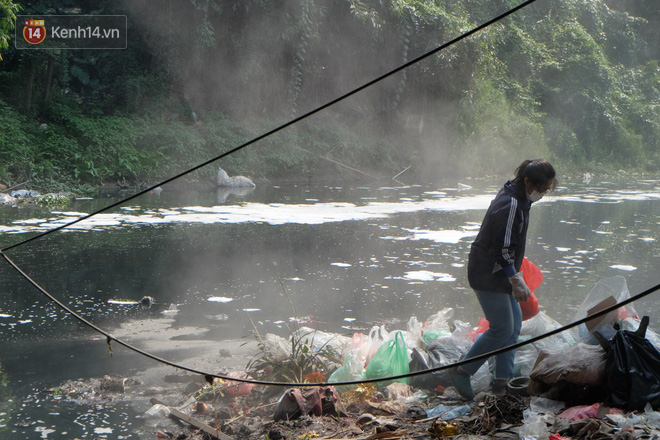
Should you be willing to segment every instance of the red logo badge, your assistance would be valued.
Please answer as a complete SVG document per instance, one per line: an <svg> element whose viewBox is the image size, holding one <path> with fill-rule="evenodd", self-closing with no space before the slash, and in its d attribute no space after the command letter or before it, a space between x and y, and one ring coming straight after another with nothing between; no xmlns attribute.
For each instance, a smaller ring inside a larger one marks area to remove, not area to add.
<svg viewBox="0 0 660 440"><path fill-rule="evenodd" d="M23 29L23 34L24 38L28 43L33 44L38 44L45 40L46 35L45 20L25 20L25 26Z"/></svg>

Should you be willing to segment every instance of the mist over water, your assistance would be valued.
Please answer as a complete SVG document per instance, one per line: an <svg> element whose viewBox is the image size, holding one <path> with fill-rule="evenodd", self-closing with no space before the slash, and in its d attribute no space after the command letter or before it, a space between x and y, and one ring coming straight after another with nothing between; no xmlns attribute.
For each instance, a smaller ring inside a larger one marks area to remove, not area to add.
<svg viewBox="0 0 660 440"><path fill-rule="evenodd" d="M163 194L159 199L148 195L125 207L83 221L10 252L10 257L41 285L59 299L95 323L139 314L152 315L155 310L136 307L143 296L153 296L161 315L169 315L187 325L185 319L206 319L234 326L233 336L245 331L246 309L271 332L278 322L285 321L294 313L284 297L289 296L300 316L312 315L325 329L340 330L348 317L352 327L364 329L380 319L406 319L444 307L454 307L469 320L479 311L466 281L465 268L469 245L498 186L463 189L414 186L382 187L272 187L219 201L215 192ZM649 263L657 253L657 231L659 194L655 180L621 188L612 183L565 186L533 206L527 256L544 271L545 281L540 296L559 300L540 304L553 309L562 323L583 294L599 278L616 273L628 276L631 291L641 291L653 284ZM34 333L36 329L71 320L7 267L2 268L13 298L0 308L0 328L7 337ZM0 226L4 244L69 222L94 209L92 201L78 203L68 209L14 220Z"/></svg>
<svg viewBox="0 0 660 440"><path fill-rule="evenodd" d="M453 308L454 318L475 325L482 312L466 280L467 254L489 203L501 182L434 187L417 185L365 186L258 186L254 191L237 195L212 191L165 191L158 197L146 194L127 205L7 252L10 258L46 290L96 325L138 347L186 364L186 354L200 341L223 341L251 336L253 330L289 337L294 319L320 330L349 335L382 324L389 330L404 329L411 315L422 321L443 308ZM656 262L659 254L660 182L656 181L629 182L568 183L532 207L527 256L544 271L544 284L536 290L541 309L562 325L571 322L578 307L595 282L611 275L624 275L632 295L657 284ZM6 263L0 269L5 287L0 312L0 348L13 390L29 400L23 413L37 419L42 409L34 391L73 377L97 377L110 372L126 373L150 365L150 361L119 347L109 359L105 340L67 315L16 274ZM9 208L0 230L3 246L89 213L108 201L80 201L65 209L50 212L33 207L24 211ZM640 313L651 314L651 328L657 330L653 317L660 309L654 294L633 305ZM100 418L85 428L88 433L105 426ZM67 423L82 414L75 412L55 419ZM155 304L148 308L139 303L144 296L152 296ZM39 438L34 427L25 438Z"/></svg>

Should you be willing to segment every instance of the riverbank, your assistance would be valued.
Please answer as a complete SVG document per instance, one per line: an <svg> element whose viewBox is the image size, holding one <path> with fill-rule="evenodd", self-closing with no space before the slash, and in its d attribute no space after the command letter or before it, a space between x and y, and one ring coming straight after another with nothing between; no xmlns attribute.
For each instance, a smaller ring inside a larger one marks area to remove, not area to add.
<svg viewBox="0 0 660 440"><path fill-rule="evenodd" d="M216 379L212 385L200 375L177 371L167 366L156 366L127 377L114 375L67 382L49 390L52 399L61 404L71 401L100 408L110 405L129 404L142 416L143 424L135 427L133 434L142 440L160 438L184 440L219 439L335 439L348 438L366 440L389 439L419 439L450 438L462 440L538 438L595 440L606 438L610 439L655 438L660 434L656 413L610 411L605 406L574 407L572 420L547 405L560 403L511 391L495 394L491 391L479 393L473 401L461 400L452 388L433 390L416 389L400 383L377 389L374 385L365 384L354 389L337 392L331 387L301 389L258 385L242 389ZM185 364L227 375L246 360L255 345L244 341L225 341L219 351L216 344L189 340L197 354L186 358ZM109 434L113 432L113 426L107 426L103 432ZM305 398L302 402L290 397L296 394ZM151 348L157 348L159 341L150 341Z"/></svg>
<svg viewBox="0 0 660 440"><path fill-rule="evenodd" d="M16 205L36 203L46 206L65 206L69 201L93 198L125 198L157 185L159 183L143 183L115 182L96 185L90 185L81 183L73 185L53 182L47 185L33 185L29 181L10 186L0 183L0 205ZM253 179L258 186L351 185L397 185L416 184L420 180L408 166L395 175L389 176L370 175L360 171L338 167L333 173L306 173L297 177L257 178ZM660 174L637 171L629 172L623 169L617 172L581 171L572 170L567 173L560 173L558 177L560 185L570 182L580 182L586 184L608 180L653 180L660 179ZM162 187L158 186L149 192L158 194L165 189L169 192L212 191L219 188L213 180L203 181L188 181L184 180L171 182ZM435 176L435 184L442 186L455 186L459 181L464 183L488 181L503 182L511 177L507 175L498 176L492 175L466 176L462 178Z"/></svg>
<svg viewBox="0 0 660 440"><path fill-rule="evenodd" d="M46 392L54 405L65 405L69 402L102 408L114 405L128 405L141 415L142 424L134 424L134 434L141 440L160 438L195 440L206 438L231 439L274 439L351 438L365 440L397 438L414 439L453 438L461 440L537 438L597 440L602 439L657 438L660 434L660 414L652 411L621 411L598 402L568 408L563 402L526 394L526 388L514 387L496 393L489 389L478 393L472 401L463 400L451 386L426 389L395 382L387 386L366 384L355 387L326 387L291 388L285 385L254 385L211 378L154 361L154 365L127 376L117 374L68 381L51 388ZM165 316L155 319L138 319L127 321L110 331L113 336L156 355L167 352L167 359L188 369L231 377L247 377L251 361L263 354L264 346L257 342L262 338L228 340L220 342L208 339L200 328L175 326L172 317ZM113 433L113 426L106 426L104 433Z"/></svg>

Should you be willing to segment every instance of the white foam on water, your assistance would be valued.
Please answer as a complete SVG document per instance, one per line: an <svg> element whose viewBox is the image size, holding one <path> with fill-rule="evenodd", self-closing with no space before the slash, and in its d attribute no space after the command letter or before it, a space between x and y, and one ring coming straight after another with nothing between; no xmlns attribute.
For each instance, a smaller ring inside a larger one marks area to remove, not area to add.
<svg viewBox="0 0 660 440"><path fill-rule="evenodd" d="M129 305L135 305L139 304L139 302L132 300L115 300L111 299L107 301L110 304Z"/></svg>
<svg viewBox="0 0 660 440"><path fill-rule="evenodd" d="M412 233L411 240L430 240L439 243L456 244L460 242L463 238L476 236L478 232L474 231L446 230L437 230L403 229Z"/></svg>
<svg viewBox="0 0 660 440"><path fill-rule="evenodd" d="M274 203L243 203L235 205L209 206L186 206L154 210L133 206L122 208L120 213L101 213L70 226L66 226L71 221L89 214L72 211L52 211L53 217L48 219L38 218L16 221L9 225L0 225L0 233L10 234L30 232L39 232L64 226L65 230L86 231L115 228L127 225L151 225L181 223L203 224L255 222L275 225L288 224L321 224L331 222L355 221L384 218L401 213L480 210L486 211L494 194L455 196L447 193L457 194L455 190L425 192L422 196L431 198L421 200L413 199L408 197L391 202L370 202L363 205L341 202L296 204ZM620 203L626 201L645 201L660 200L660 191L621 190L617 191L601 188L596 188L583 194L573 195L551 195L536 203L574 202L587 203ZM456 237L449 238L449 232L444 232L434 238L429 231L430 239L445 242ZM464 230L478 229L479 223L464 226ZM402 189L383 187L380 191Z"/></svg>
<svg viewBox="0 0 660 440"><path fill-rule="evenodd" d="M410 271L406 273L403 279L418 281L431 281L452 282L457 279L449 274L433 272L429 271L421 270L423 271Z"/></svg>
<svg viewBox="0 0 660 440"><path fill-rule="evenodd" d="M54 429L48 428L41 426L39 426L35 428L35 432L40 433L42 433L41 434L40 438L44 439L48 439L49 434L56 432Z"/></svg>
<svg viewBox="0 0 660 440"><path fill-rule="evenodd" d="M351 267L352 265L347 263L335 262L330 264L333 266L342 267Z"/></svg>
<svg viewBox="0 0 660 440"><path fill-rule="evenodd" d="M233 298L214 296L208 298L208 301L213 302L227 303L233 301Z"/></svg>
<svg viewBox="0 0 660 440"><path fill-rule="evenodd" d="M354 221L384 218L394 214L424 211L446 211L486 209L492 196L448 197L417 201L409 200L394 202L373 202L362 205L344 202L316 203L312 204L254 203L205 207L201 206L188 206L168 209L148 210L139 215L140 207L131 207L120 213L102 213L69 226L67 224L88 214L74 211L53 211L54 217L47 219L27 219L0 226L0 233L18 233L43 231L63 226L69 230L92 230L112 228L124 225L145 225L183 223L196 223L201 224L254 222L278 225L291 223L302 224L320 224L332 222Z"/></svg>
<svg viewBox="0 0 660 440"><path fill-rule="evenodd" d="M633 271L637 269L637 267L629 265L611 265L610 268L626 271Z"/></svg>

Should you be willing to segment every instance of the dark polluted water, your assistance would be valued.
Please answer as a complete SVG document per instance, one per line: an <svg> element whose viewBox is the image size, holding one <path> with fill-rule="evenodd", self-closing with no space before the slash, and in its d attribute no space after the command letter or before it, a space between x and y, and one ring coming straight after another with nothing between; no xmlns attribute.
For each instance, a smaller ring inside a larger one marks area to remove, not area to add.
<svg viewBox="0 0 660 440"><path fill-rule="evenodd" d="M438 311L452 309L452 319L476 326L482 311L467 283L465 271L468 250L492 197L499 190L500 183L440 187L414 186L367 187L335 186L259 187L247 193L165 191L159 196L144 196L118 208L8 252L8 256L48 292L94 324L143 349L184 362L201 339L223 349L225 342L252 337L253 330L288 337L293 319L323 331L350 336L382 324L389 330L404 329L411 316L423 321ZM65 381L114 374L132 376L155 362L115 345L111 357L104 339L53 304L3 262L0 266L3 287L0 314L0 439L137 439L155 436L142 417L149 404L88 401L82 404L68 401L54 389ZM622 275L632 295L656 285L660 215L660 182L659 181L567 183L533 207L526 255L543 271L543 283L536 291L542 311L561 324L570 323L594 283L606 277ZM39 208L0 208L0 244L4 247L95 210L108 200L79 201L64 209L51 211ZM650 329L660 328L655 319L660 308L656 293L633 304L637 311L652 315ZM139 303L146 296L154 299L150 308Z"/></svg>

